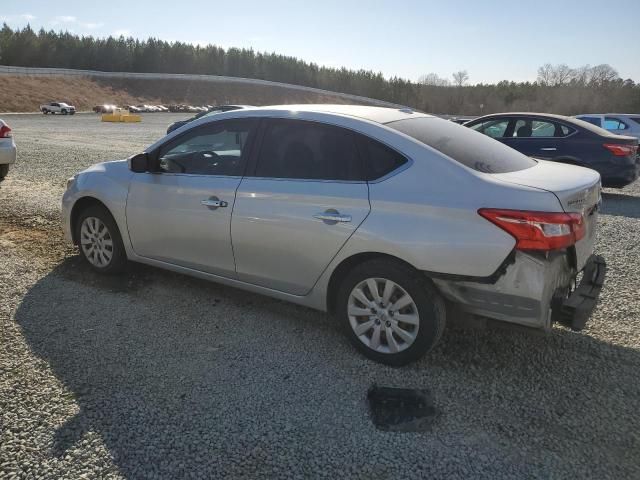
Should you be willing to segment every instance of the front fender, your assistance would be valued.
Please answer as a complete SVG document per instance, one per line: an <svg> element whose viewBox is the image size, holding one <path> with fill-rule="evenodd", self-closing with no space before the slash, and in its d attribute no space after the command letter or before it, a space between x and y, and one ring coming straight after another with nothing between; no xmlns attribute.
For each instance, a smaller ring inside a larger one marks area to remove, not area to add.
<svg viewBox="0 0 640 480"><path fill-rule="evenodd" d="M98 200L110 211L119 229L127 254L131 253L131 249L126 222L126 204L130 180L132 173L128 170L126 161L118 161L116 162L108 162L95 165L77 175L75 182L67 190L62 197L62 218L63 228L67 241L72 242L72 216L76 205L81 199L89 197Z"/></svg>

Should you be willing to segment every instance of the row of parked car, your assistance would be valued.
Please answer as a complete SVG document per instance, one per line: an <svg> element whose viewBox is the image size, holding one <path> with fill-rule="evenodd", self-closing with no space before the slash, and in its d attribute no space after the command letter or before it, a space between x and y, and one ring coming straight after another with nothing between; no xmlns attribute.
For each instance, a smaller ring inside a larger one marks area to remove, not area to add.
<svg viewBox="0 0 640 480"><path fill-rule="evenodd" d="M183 113L205 113L217 107L213 105L194 106L192 105L174 105L150 105L146 104L118 106L113 104L102 104L93 107L93 111L97 113L112 113L118 109L122 109L127 110L132 113L160 113L164 112Z"/></svg>

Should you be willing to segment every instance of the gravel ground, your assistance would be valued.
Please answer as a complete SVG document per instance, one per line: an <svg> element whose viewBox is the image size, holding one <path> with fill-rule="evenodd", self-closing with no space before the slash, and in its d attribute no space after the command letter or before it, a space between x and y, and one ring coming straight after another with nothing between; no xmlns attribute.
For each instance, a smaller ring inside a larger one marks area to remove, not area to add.
<svg viewBox="0 0 640 480"><path fill-rule="evenodd" d="M85 269L74 250L63 244L58 218L59 199L67 176L97 161L131 155L160 136L174 115L147 115L141 125L100 124L96 116L55 117L32 115L4 115L13 128L20 151L18 163L0 189L0 477L5 478L341 478L640 478L640 300L640 183L606 194L597 249L609 263L609 274L598 309L584 333L574 333L559 327L548 334L519 333L500 329L448 329L440 346L417 364L399 370L375 364L358 355L327 316L286 303L143 266L132 266L126 276L101 278ZM431 430L423 433L393 433L376 430L367 414L366 393L372 383L430 389L439 413Z"/></svg>

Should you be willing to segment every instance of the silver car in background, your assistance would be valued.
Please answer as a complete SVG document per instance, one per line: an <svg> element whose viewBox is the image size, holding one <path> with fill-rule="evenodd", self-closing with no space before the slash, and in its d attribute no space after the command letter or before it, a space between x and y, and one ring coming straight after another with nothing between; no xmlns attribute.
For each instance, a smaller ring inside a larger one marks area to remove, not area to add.
<svg viewBox="0 0 640 480"><path fill-rule="evenodd" d="M301 105L243 109L202 118L178 129L128 160L97 164L70 179L62 203L65 235L94 269L108 274L122 270L128 259L250 290L335 314L354 346L370 358L390 365L401 365L418 359L438 342L450 313L458 311L545 330L557 321L581 330L594 307L606 273L603 259L593 255L600 195L600 177L594 170L532 159L484 135L451 122L409 110L339 105Z"/></svg>
<svg viewBox="0 0 640 480"><path fill-rule="evenodd" d="M9 167L16 162L17 152L16 146L13 137L11 128L2 120L0 118L0 180L3 180L9 172Z"/></svg>
<svg viewBox="0 0 640 480"><path fill-rule="evenodd" d="M622 114L610 113L608 114L588 114L576 115L575 118L588 122L616 134L621 135L632 136L640 139L640 114Z"/></svg>

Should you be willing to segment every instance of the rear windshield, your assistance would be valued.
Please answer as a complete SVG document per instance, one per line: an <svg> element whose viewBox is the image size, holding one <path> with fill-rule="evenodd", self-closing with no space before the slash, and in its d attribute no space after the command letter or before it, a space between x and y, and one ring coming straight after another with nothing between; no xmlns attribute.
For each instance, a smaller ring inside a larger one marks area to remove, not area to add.
<svg viewBox="0 0 640 480"><path fill-rule="evenodd" d="M486 173L507 173L526 169L536 165L536 161L489 137L453 122L431 117L419 117L389 122L387 126L408 135L421 142L437 150L464 165L475 170Z"/></svg>

